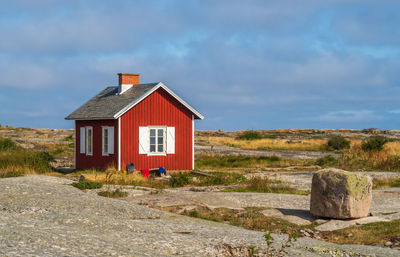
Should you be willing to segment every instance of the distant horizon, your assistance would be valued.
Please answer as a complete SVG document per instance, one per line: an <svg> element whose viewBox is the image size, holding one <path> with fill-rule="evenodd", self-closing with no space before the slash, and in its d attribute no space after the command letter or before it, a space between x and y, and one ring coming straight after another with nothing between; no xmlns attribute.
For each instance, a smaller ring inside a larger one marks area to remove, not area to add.
<svg viewBox="0 0 400 257"><path fill-rule="evenodd" d="M270 129L266 128L254 129L239 129L233 130L213 129L197 129L195 125L195 131L218 131L222 130L224 132L250 131L253 130L255 131L266 130L274 131L277 130L346 130L361 131L367 129L389 130L392 131L400 131L400 129L393 129L373 128L374 127L368 128L355 129L351 128L293 128L276 128ZM68 128L59 128L53 127L55 128L47 127L33 127L15 126L8 124L2 125L4 124L0 124L1 127L5 127L10 126L13 128L30 129L57 129L70 130L74 130L75 128L74 127Z"/></svg>
<svg viewBox="0 0 400 257"><path fill-rule="evenodd" d="M395 130L400 127L400 24L400 1L384 0L375 2L355 0L299 1L224 0L162 1L93 0L81 1L58 1L16 0L3 3L0 22L0 35L4 40L0 41L0 123L18 127L57 128L72 128L74 123L63 119L106 87L118 85L117 73L141 73L140 83L160 81L206 117L195 123L199 130L221 130L229 131L257 129L298 128L347 128L354 129L375 128Z"/></svg>

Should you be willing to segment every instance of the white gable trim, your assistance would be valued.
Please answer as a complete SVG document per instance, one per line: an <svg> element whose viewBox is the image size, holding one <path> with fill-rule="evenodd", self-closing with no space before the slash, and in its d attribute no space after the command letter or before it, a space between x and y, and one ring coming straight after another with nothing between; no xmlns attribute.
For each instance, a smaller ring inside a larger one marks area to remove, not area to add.
<svg viewBox="0 0 400 257"><path fill-rule="evenodd" d="M194 124L194 115L192 115L192 168L194 171L195 167L195 150L194 145L195 141L194 140L195 133Z"/></svg>
<svg viewBox="0 0 400 257"><path fill-rule="evenodd" d="M171 90L162 83L160 81L154 88L135 101L134 101L125 107L120 111L116 114L114 116L115 119L120 118L121 116L132 108L143 100L154 92L161 87L165 90L177 100L192 112L198 117L201 119L205 118L197 111L183 100L178 96Z"/></svg>
<svg viewBox="0 0 400 257"><path fill-rule="evenodd" d="M118 170L121 171L121 120L122 119L118 118Z"/></svg>

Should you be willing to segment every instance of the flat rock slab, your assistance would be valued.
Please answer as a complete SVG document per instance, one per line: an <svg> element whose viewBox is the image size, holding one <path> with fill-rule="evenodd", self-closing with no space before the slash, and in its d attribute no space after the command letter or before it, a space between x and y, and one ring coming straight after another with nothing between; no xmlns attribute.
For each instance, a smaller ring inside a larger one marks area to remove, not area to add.
<svg viewBox="0 0 400 257"><path fill-rule="evenodd" d="M197 205L211 206L215 208L221 207L235 209L233 208L256 207L265 207L291 209L309 209L309 197L304 195L284 194L274 194L252 193L224 192L196 192L177 190L178 191L152 195L143 195L126 199L128 201L155 207L177 206L198 204Z"/></svg>
<svg viewBox="0 0 400 257"><path fill-rule="evenodd" d="M267 248L262 232L252 231L219 223L196 219L164 212L119 200L101 197L96 195L85 193L69 185L70 181L66 179L42 176L26 176L15 178L0 179L0 251L0 255L13 256L124 256L224 256L223 245L250 247L254 246L262 250ZM278 249L281 237L275 235Z"/></svg>
<svg viewBox="0 0 400 257"><path fill-rule="evenodd" d="M312 216L309 211L305 210L280 209L269 209L261 211L265 216L278 218L283 219L294 224L301 225L299 226L310 225L315 219L316 218Z"/></svg>

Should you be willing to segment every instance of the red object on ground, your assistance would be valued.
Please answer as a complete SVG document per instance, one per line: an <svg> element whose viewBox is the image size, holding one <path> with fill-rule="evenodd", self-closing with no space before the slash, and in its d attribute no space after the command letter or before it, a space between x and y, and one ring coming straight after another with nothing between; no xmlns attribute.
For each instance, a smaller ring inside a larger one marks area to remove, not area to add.
<svg viewBox="0 0 400 257"><path fill-rule="evenodd" d="M149 171L150 173L149 169L142 169L141 172L144 177L148 179L149 177Z"/></svg>

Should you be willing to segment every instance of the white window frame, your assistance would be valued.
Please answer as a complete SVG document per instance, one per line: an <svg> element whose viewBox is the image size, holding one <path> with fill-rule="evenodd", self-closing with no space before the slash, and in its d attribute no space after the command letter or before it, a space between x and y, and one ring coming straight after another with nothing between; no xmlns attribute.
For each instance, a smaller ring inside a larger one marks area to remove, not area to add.
<svg viewBox="0 0 400 257"><path fill-rule="evenodd" d="M167 127L165 126L149 126L148 129L148 141L149 139L148 151L147 155L150 156L165 156L167 155L166 146L166 136ZM158 152L158 129L162 129L163 131L163 150L162 152ZM155 141L155 146L156 152L151 152L151 139L150 141L151 135L151 130L153 130L153 128L156 132Z"/></svg>
<svg viewBox="0 0 400 257"><path fill-rule="evenodd" d="M87 126L86 129L86 141L85 139L86 147L86 155L92 156L93 154L93 127L91 126ZM91 131L90 140L90 145L89 142L89 131ZM89 144L90 146L90 150L92 151L89 151Z"/></svg>
<svg viewBox="0 0 400 257"><path fill-rule="evenodd" d="M107 156L109 155L108 151L109 145L108 146L109 141L108 136L109 138L109 127L107 126L103 126L102 129L102 154L103 156ZM107 140L105 137L105 131L107 131ZM107 148L105 150L105 144L107 144Z"/></svg>

